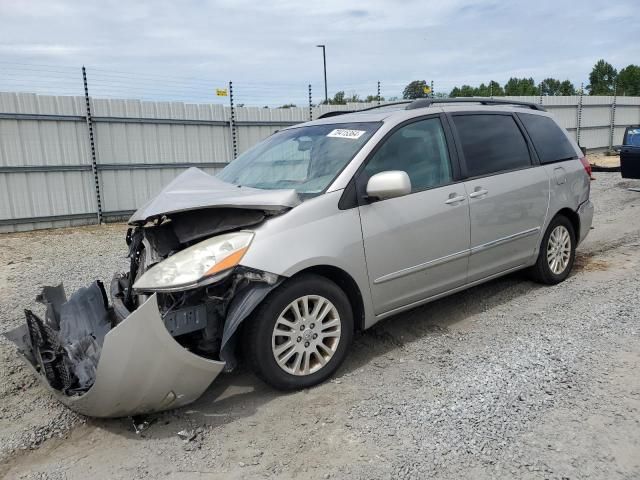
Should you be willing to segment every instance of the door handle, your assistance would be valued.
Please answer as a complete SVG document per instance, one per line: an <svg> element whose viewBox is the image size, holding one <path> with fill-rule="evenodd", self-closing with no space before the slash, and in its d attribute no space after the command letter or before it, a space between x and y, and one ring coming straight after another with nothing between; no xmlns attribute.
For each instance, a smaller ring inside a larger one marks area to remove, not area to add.
<svg viewBox="0 0 640 480"><path fill-rule="evenodd" d="M470 198L481 198L488 194L488 190L479 187L471 193L469 195Z"/></svg>
<svg viewBox="0 0 640 480"><path fill-rule="evenodd" d="M445 201L445 204L452 205L454 205L465 200L465 197L463 196L452 196ZM454 195L456 194L451 194Z"/></svg>

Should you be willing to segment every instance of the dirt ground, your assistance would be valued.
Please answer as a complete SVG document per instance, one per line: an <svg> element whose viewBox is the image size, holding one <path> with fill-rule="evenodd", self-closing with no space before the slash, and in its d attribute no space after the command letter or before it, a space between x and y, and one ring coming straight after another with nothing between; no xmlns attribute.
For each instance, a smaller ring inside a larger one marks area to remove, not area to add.
<svg viewBox="0 0 640 480"><path fill-rule="evenodd" d="M605 152L599 151L597 152L590 152L587 154L587 158L590 164L594 166L611 168L612 167L620 167L620 155L607 155Z"/></svg>
<svg viewBox="0 0 640 480"><path fill-rule="evenodd" d="M580 248L573 274L562 284L548 288L533 283L522 273L510 275L392 318L357 336L349 357L333 379L315 388L287 394L272 390L242 368L215 381L197 402L184 408L148 417L152 425L141 434L134 433L130 419L98 420L81 418L57 404L24 365L15 359L11 345L0 342L0 445L2 449L0 476L25 479L146 478L191 479L294 478L411 478L640 479L640 232L640 194L626 189L640 186L640 181L623 181L618 173L596 173L591 191L596 210L594 228ZM113 271L126 265L122 224L0 236L0 332L22 323L22 308L34 308L33 298L41 286L63 279L69 291L98 277L107 280ZM194 431L188 442L177 435L182 430Z"/></svg>

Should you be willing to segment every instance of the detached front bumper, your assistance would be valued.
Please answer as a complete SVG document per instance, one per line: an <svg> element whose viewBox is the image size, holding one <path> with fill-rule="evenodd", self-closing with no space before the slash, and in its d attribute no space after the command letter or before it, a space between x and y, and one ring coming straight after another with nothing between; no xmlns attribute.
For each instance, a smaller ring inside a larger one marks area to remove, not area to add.
<svg viewBox="0 0 640 480"><path fill-rule="evenodd" d="M143 304L109 331L105 336L96 370L94 383L86 392L78 394L67 394L51 386L39 362L35 360L41 353L35 352L29 340L29 333L26 325L8 333L7 337L14 341L29 364L44 381L48 387L60 401L74 411L93 417L120 417L160 411L183 406L197 399L224 368L225 362L213 361L191 353L177 342L166 329L159 310L155 293Z"/></svg>

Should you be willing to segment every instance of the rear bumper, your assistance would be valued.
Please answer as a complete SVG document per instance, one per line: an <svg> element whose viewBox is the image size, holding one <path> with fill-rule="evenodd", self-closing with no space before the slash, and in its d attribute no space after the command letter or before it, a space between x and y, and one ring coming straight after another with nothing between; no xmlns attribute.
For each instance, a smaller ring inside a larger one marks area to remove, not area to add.
<svg viewBox="0 0 640 480"><path fill-rule="evenodd" d="M33 364L34 353L27 342L20 343L19 339L29 334L24 326L9 335L22 350L28 363L43 380L47 386L61 402L76 412L93 417L119 417L160 411L185 405L197 399L224 368L225 363L206 359L190 352L179 344L168 332L162 320L155 294L142 305L106 334L97 367L94 384L85 392L79 395L67 395L51 386L37 364Z"/></svg>
<svg viewBox="0 0 640 480"><path fill-rule="evenodd" d="M582 242L586 237L591 228L593 219L594 211L594 206L590 199L581 204L577 211L580 219L580 231L578 237L578 244Z"/></svg>

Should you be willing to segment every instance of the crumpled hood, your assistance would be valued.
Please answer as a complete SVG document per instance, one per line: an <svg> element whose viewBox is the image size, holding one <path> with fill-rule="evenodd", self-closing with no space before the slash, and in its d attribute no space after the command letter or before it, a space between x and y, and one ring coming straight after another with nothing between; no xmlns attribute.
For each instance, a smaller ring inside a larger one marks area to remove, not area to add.
<svg viewBox="0 0 640 480"><path fill-rule="evenodd" d="M190 210L218 207L250 209L269 211L278 211L294 207L301 203L300 199L294 189L280 190L269 190L246 187L240 187L230 184L210 175L195 167L191 167L173 180L156 196L136 211L129 220L130 224L143 223L152 217Z"/></svg>

